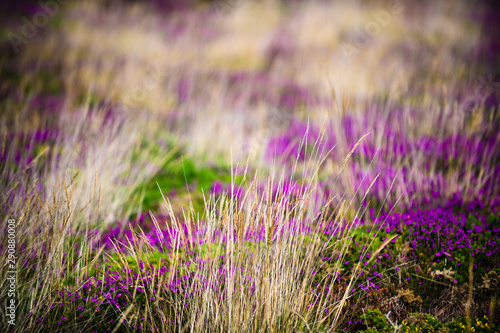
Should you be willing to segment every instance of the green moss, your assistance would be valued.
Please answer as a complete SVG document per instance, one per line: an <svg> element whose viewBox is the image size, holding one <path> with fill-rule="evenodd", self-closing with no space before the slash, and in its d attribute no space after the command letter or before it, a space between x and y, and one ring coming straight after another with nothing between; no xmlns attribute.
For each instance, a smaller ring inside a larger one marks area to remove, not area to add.
<svg viewBox="0 0 500 333"><path fill-rule="evenodd" d="M143 202L144 209L149 209L153 210L157 209L162 200L162 196L160 190L166 195L175 190L175 195L180 195L189 191L193 192L195 211L203 211L203 201L202 197L195 194L203 192L208 194L214 182L219 181L223 183L230 183L231 179L230 171L229 167L223 168L210 166L198 167L192 159L181 154L177 154L166 161L161 170L144 185L145 196ZM236 179L237 184L243 178L239 175Z"/></svg>
<svg viewBox="0 0 500 333"><path fill-rule="evenodd" d="M363 323L358 325L360 333L386 333L399 331L404 332L442 333L468 332L467 327L466 319L462 317L458 318L453 321L448 323L444 323L429 314L417 313L410 313L406 319L400 323L392 323L396 326L392 325L384 314L378 309L368 309L367 312L360 317ZM498 330L498 326L489 327L487 317L481 318L472 318L470 322L471 332L493 332Z"/></svg>

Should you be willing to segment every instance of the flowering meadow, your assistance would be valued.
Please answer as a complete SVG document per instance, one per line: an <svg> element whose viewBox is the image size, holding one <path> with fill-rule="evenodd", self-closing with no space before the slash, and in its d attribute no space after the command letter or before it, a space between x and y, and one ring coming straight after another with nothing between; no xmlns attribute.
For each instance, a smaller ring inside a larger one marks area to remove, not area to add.
<svg viewBox="0 0 500 333"><path fill-rule="evenodd" d="M500 9L495 1L325 0L149 0L145 1L101 0L80 1L44 0L6 3L0 14L0 174L2 231L0 235L0 332L19 332L500 332L500 43Z"/></svg>

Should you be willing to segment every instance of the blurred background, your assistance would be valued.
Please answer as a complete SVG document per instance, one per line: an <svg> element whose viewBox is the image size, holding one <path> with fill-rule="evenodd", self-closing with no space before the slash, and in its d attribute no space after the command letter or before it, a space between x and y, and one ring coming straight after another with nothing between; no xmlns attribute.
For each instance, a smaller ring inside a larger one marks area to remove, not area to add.
<svg viewBox="0 0 500 333"><path fill-rule="evenodd" d="M496 145L498 126L499 68L497 58L498 9L494 2L393 0L381 1L218 0L214 1L46 1L4 1L2 13L0 70L2 125L9 132L15 123L24 134L42 128L68 132L70 127L62 128L61 117L76 124L75 115L89 109L107 119L119 117L129 119L134 133L158 146L154 157L165 158L174 146L195 161L195 168L213 168L215 175L232 161L243 165L249 157L256 168L284 165L300 151L308 149L297 145L306 135L311 143L322 133L327 149L334 148L332 155L324 164L325 177L334 172L357 141L368 133L341 182L341 191L353 196L360 183L366 182L365 190L379 172L387 176L380 181L379 196L383 197L396 177L394 200L401 197L408 206L414 193L427 198L433 190L446 199L456 192L478 197L481 191L491 193L499 187L491 180L498 175ZM480 162L489 172L469 171ZM160 171L152 165L149 177ZM454 156L458 163L448 161Z"/></svg>

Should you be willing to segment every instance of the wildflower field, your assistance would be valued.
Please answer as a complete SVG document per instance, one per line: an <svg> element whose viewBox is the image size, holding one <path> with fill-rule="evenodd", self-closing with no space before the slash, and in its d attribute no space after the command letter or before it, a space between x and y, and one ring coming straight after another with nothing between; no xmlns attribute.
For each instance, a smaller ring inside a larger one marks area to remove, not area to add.
<svg viewBox="0 0 500 333"><path fill-rule="evenodd" d="M500 42L500 8L495 1L327 0L85 0L6 1L0 13L0 223L0 332L500 332Z"/></svg>

